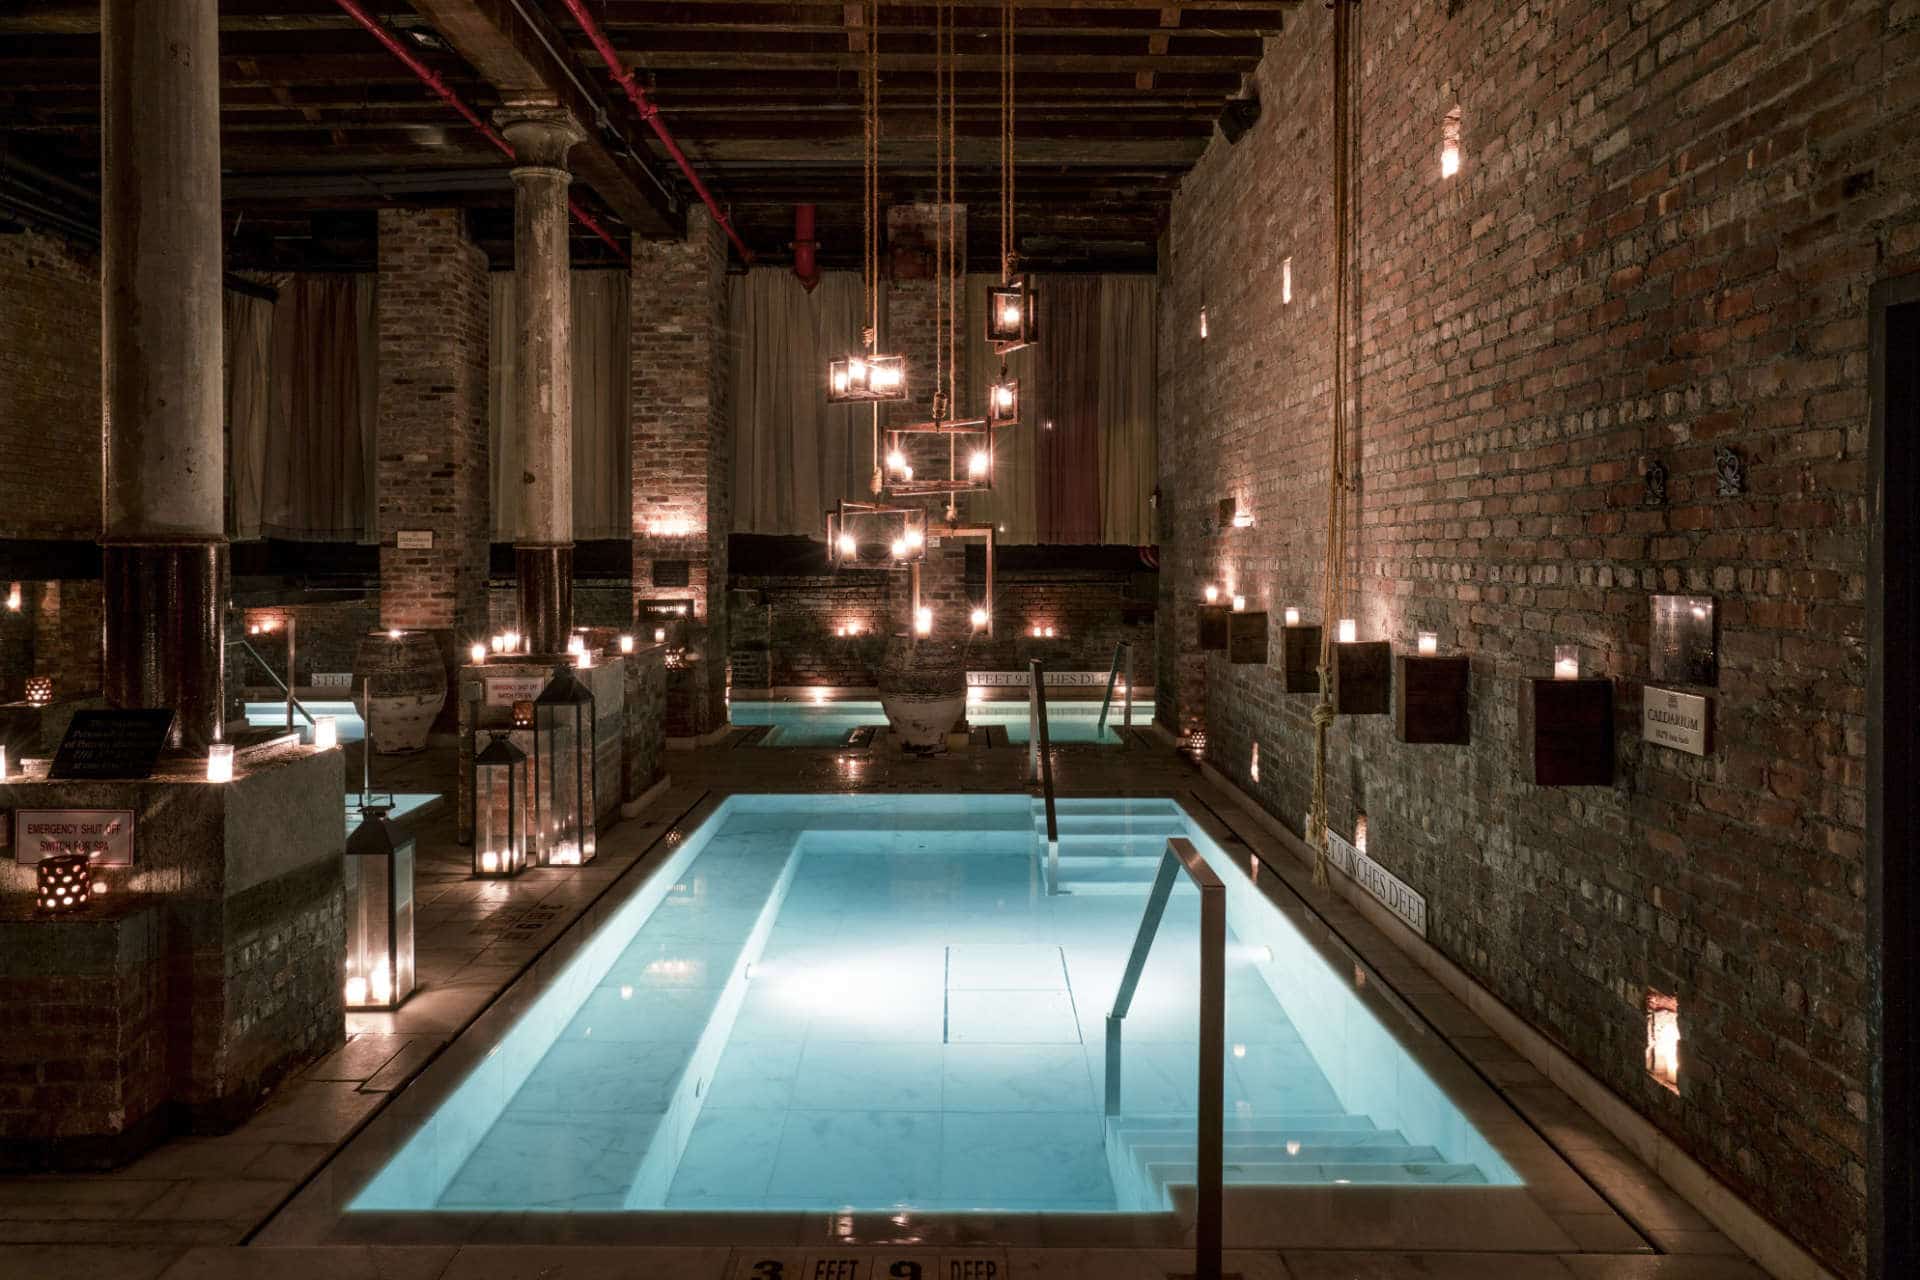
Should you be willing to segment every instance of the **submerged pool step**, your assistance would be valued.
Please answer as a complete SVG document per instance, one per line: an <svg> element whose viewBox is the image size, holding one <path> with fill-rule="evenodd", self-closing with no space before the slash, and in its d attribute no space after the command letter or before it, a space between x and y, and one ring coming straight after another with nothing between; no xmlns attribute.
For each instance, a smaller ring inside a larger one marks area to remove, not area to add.
<svg viewBox="0 0 1920 1280"><path fill-rule="evenodd" d="M1232 1186L1276 1186L1485 1184L1484 1174L1476 1165L1419 1161L1348 1164L1326 1161L1311 1164L1303 1160L1258 1164L1236 1163L1231 1160L1223 1170L1223 1183ZM1155 1164L1147 1170L1147 1185L1166 1194L1176 1187L1196 1185L1198 1168L1190 1162Z"/></svg>

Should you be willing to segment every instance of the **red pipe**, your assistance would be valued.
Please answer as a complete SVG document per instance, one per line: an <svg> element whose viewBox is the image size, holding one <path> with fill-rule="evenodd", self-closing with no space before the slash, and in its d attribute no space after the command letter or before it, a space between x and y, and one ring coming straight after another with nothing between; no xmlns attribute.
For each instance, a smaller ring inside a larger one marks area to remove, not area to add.
<svg viewBox="0 0 1920 1280"><path fill-rule="evenodd" d="M584 0L564 0L565 5L604 61L608 69L639 114L650 128L747 263L753 263L754 255L734 229L729 216L723 212L659 116L657 106L651 102L621 61L605 34L585 8Z"/></svg>
<svg viewBox="0 0 1920 1280"><path fill-rule="evenodd" d="M440 75L403 45L398 38L356 0L336 0L337 4L498 150L510 160L516 159L514 150L508 141L474 111ZM574 218L615 251L623 262L631 265L627 253L607 229L570 197L567 205Z"/></svg>
<svg viewBox="0 0 1920 1280"><path fill-rule="evenodd" d="M821 275L816 256L817 242L815 238L816 206L810 203L794 205L794 274L807 291L811 292L819 282Z"/></svg>

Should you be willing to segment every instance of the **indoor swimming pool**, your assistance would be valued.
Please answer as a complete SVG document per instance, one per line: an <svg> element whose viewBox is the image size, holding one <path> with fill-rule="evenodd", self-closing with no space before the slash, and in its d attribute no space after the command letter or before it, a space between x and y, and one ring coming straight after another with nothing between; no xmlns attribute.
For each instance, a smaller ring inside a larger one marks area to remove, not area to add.
<svg viewBox="0 0 1920 1280"><path fill-rule="evenodd" d="M831 747L844 744L852 731L868 726L884 726L887 718L878 700L804 702L735 700L730 703L730 720L735 726L772 726L757 746ZM1049 701L1049 740L1056 743L1122 743L1119 729L1124 719L1122 703L1116 699L1103 732L1096 735L1100 705L1094 701ZM1029 732L1028 705L1024 700L971 702L966 718L973 727L998 726L1005 729L1009 743L1026 744ZM1136 699L1133 705L1134 724L1144 726L1152 719L1153 707L1150 699Z"/></svg>
<svg viewBox="0 0 1920 1280"><path fill-rule="evenodd" d="M338 1190L347 1215L865 1210L940 1213L1165 1213L1175 1188L1194 1182L1199 896L1182 878L1169 903L1127 1021L1117 1113L1106 1107L1105 1023L1168 836L1188 836L1227 885L1225 1129L1229 1184L1269 1187L1516 1187L1521 1180L1333 964L1174 800L1063 799L1058 893L1046 889L1044 820L1026 795L827 796L728 797L585 936L455 1082L410 1112L369 1174Z"/></svg>
<svg viewBox="0 0 1920 1280"><path fill-rule="evenodd" d="M351 700L335 701L302 701L300 705L314 716L332 715L336 717L337 738L341 743L359 741L364 737L365 725ZM284 701L248 701L245 706L248 723L255 727L269 728L284 727L287 722L287 708ZM293 723L301 732L303 741L311 741L311 725L296 709Z"/></svg>

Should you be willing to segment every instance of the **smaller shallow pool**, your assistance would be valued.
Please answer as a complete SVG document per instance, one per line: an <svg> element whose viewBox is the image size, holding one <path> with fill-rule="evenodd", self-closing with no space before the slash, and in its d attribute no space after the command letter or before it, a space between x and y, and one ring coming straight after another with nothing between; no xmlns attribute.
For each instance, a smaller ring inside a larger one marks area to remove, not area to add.
<svg viewBox="0 0 1920 1280"><path fill-rule="evenodd" d="M756 745L769 746L831 747L843 744L852 731L867 726L886 724L886 716L878 700L815 702L732 701L731 722L739 726L771 725L771 731ZM1122 704L1116 700L1104 732L1096 736L1099 702L1048 702L1050 740L1057 743L1121 743L1118 727L1124 720ZM1010 743L1025 744L1028 740L1028 705L1024 700L973 703L968 709L968 720L974 727L997 726L1004 728ZM1152 718L1153 708L1147 700L1136 700L1133 706L1134 725L1143 726Z"/></svg>
<svg viewBox="0 0 1920 1280"><path fill-rule="evenodd" d="M314 716L331 715L337 717L337 738L341 743L359 741L364 737L364 724L352 701L302 701L301 705ZM284 727L286 723L286 704L282 701L248 701L245 706L249 725L266 728ZM304 741L311 741L311 725L296 710L294 721Z"/></svg>

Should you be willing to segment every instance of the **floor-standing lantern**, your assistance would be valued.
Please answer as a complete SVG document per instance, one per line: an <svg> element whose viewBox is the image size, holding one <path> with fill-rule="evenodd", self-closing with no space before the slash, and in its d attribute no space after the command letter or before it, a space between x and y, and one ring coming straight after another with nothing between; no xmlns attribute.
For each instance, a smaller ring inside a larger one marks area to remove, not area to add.
<svg viewBox="0 0 1920 1280"><path fill-rule="evenodd" d="M412 993L415 981L414 926L414 842L380 808L363 809L360 823L346 843L344 888L347 919L345 1003L349 1009L394 1010Z"/></svg>
<svg viewBox="0 0 1920 1280"><path fill-rule="evenodd" d="M534 764L536 839L534 853L541 865L582 865L595 857L595 707L592 692L577 678L574 668L564 663L556 666L552 679L535 701Z"/></svg>
<svg viewBox="0 0 1920 1280"><path fill-rule="evenodd" d="M483 878L511 878L525 868L527 855L526 754L512 743L506 731L491 731L489 745L474 756L475 815L473 875Z"/></svg>

